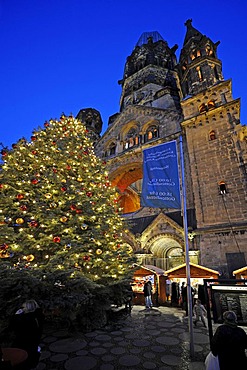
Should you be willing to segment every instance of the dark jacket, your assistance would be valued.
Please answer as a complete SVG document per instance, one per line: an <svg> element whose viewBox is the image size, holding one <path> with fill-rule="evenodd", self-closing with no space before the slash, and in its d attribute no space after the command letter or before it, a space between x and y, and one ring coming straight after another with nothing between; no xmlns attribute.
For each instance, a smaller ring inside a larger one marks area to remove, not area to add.
<svg viewBox="0 0 247 370"><path fill-rule="evenodd" d="M143 291L144 293L144 297L151 296L152 292L152 286L151 282L146 282L144 285Z"/></svg>
<svg viewBox="0 0 247 370"><path fill-rule="evenodd" d="M36 311L27 313L16 314L11 318L10 327L15 334L15 338L12 346L18 348L24 349L28 354L28 361L31 365L36 364L38 355L38 346L40 342L42 334L43 328L43 320L44 322L43 315L41 309L36 309Z"/></svg>
<svg viewBox="0 0 247 370"><path fill-rule="evenodd" d="M247 370L247 359L245 354L245 350L247 347L247 335L244 330L236 325L224 324L218 327L212 339L211 346L212 353L216 356L217 354L219 360L220 370L234 370L232 369L241 370Z"/></svg>

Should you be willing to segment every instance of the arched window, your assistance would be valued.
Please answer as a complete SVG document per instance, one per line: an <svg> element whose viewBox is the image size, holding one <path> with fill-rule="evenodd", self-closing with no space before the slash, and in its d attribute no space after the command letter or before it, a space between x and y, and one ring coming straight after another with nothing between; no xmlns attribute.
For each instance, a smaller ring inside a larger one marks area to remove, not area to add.
<svg viewBox="0 0 247 370"><path fill-rule="evenodd" d="M226 184L225 181L221 181L218 183L219 189L219 193L222 195L226 194L227 192Z"/></svg>
<svg viewBox="0 0 247 370"><path fill-rule="evenodd" d="M129 131L126 136L126 139L124 143L124 149L126 149L130 148L139 144L140 140L140 138L137 132L137 129L132 127Z"/></svg>
<svg viewBox="0 0 247 370"><path fill-rule="evenodd" d="M127 140L129 138L131 138L136 135L136 129L135 128L131 128L127 134L126 136Z"/></svg>
<svg viewBox="0 0 247 370"><path fill-rule="evenodd" d="M193 59L197 58L201 56L201 52L198 48L198 50L194 49L194 51L193 49L190 55L191 60L195 60Z"/></svg>
<svg viewBox="0 0 247 370"><path fill-rule="evenodd" d="M213 56L214 55L214 51L213 51L211 46L209 45L207 45L206 48L206 54L209 56Z"/></svg>
<svg viewBox="0 0 247 370"><path fill-rule="evenodd" d="M147 139L150 140L153 138L153 134L152 131L148 131L147 134Z"/></svg>
<svg viewBox="0 0 247 370"><path fill-rule="evenodd" d="M132 136L130 139L129 137L129 147L133 147L134 145L134 140Z"/></svg>
<svg viewBox="0 0 247 370"><path fill-rule="evenodd" d="M198 76L200 82L203 81L203 77L201 67L199 66L197 67L196 68Z"/></svg>
<svg viewBox="0 0 247 370"><path fill-rule="evenodd" d="M217 66L214 66L214 71L215 77L218 81L220 79L217 68Z"/></svg>
<svg viewBox="0 0 247 370"><path fill-rule="evenodd" d="M109 154L112 155L116 154L116 145L113 141L109 146Z"/></svg>
<svg viewBox="0 0 247 370"><path fill-rule="evenodd" d="M206 112L208 109L207 110L207 105L204 103L202 103L199 107L199 112L202 113Z"/></svg>
<svg viewBox="0 0 247 370"><path fill-rule="evenodd" d="M211 140L215 140L216 139L216 135L214 130L211 130L209 133L209 139Z"/></svg>
<svg viewBox="0 0 247 370"><path fill-rule="evenodd" d="M207 105L209 110L215 108L215 102L212 100L208 102Z"/></svg>
<svg viewBox="0 0 247 370"><path fill-rule="evenodd" d="M192 51L190 55L191 60L194 60L196 58L197 54L195 49L193 50Z"/></svg>
<svg viewBox="0 0 247 370"><path fill-rule="evenodd" d="M156 126L152 126L148 128L144 136L144 142L146 142L155 138L158 138L159 136L158 128Z"/></svg>

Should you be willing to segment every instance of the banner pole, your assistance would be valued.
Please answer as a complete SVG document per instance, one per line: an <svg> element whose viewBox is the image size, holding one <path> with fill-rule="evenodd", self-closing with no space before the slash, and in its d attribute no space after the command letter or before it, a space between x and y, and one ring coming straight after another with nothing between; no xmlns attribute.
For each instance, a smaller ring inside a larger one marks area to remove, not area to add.
<svg viewBox="0 0 247 370"><path fill-rule="evenodd" d="M180 148L180 164L181 168L182 190L182 200L183 222L184 228L185 250L186 273L187 285L187 295L188 315L188 319L190 338L190 354L193 359L195 354L194 349L194 342L193 321L192 317L193 313L191 288L190 267L189 254L188 231L187 216L186 193L185 177L184 168L184 164L183 147L182 134L179 138Z"/></svg>

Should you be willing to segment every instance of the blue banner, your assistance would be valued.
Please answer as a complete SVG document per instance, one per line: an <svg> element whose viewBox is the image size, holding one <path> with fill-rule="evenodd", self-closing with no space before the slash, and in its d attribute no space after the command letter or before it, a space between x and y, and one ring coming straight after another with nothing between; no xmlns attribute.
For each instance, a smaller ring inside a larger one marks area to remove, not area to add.
<svg viewBox="0 0 247 370"><path fill-rule="evenodd" d="M171 208L180 209L181 207L178 168L176 141L172 141L144 150L143 153L143 180L142 185L141 206L159 208Z"/></svg>

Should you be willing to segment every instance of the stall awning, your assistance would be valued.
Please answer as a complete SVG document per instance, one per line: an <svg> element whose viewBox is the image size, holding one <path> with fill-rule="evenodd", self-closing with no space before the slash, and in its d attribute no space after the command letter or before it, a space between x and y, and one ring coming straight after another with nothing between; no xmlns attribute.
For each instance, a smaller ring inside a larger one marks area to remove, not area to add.
<svg viewBox="0 0 247 370"><path fill-rule="evenodd" d="M146 276L151 274L160 275L165 275L164 270L161 269L155 266L151 265L145 265L143 266L139 266L139 270L138 268L135 272L135 275L142 276ZM136 267L138 267L137 264Z"/></svg>
<svg viewBox="0 0 247 370"><path fill-rule="evenodd" d="M245 278L246 280L247 276L247 266L243 267L243 268L233 271L232 275L233 273L234 277L235 275L237 279Z"/></svg>
<svg viewBox="0 0 247 370"><path fill-rule="evenodd" d="M219 276L219 272L200 265L195 265L197 264L190 263L190 274L191 278L203 278L207 279L208 278L212 278L217 279ZM186 265L185 263L183 264L178 266L172 269L165 271L165 275L167 275L169 279L176 278L186 278Z"/></svg>
<svg viewBox="0 0 247 370"><path fill-rule="evenodd" d="M165 273L166 272L162 269L157 267L158 266L148 265L144 265L144 267L154 272L158 275L164 275Z"/></svg>

